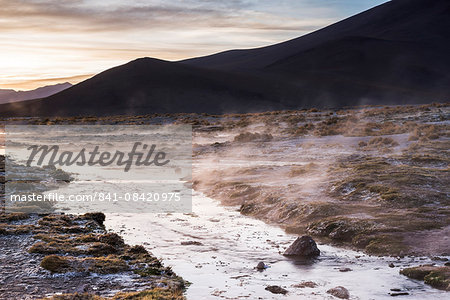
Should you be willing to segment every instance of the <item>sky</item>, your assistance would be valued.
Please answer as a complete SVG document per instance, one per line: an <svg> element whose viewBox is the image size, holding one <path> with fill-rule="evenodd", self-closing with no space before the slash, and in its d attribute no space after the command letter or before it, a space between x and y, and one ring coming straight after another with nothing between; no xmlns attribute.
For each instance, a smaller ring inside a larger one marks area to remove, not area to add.
<svg viewBox="0 0 450 300"><path fill-rule="evenodd" d="M186 0L5 0L0 0L0 89L27 90L50 84L65 82L77 83L107 69L140 57L153 57L168 60L178 60L191 57L206 55L230 49L259 47L298 37L387 1L385 0Z"/></svg>

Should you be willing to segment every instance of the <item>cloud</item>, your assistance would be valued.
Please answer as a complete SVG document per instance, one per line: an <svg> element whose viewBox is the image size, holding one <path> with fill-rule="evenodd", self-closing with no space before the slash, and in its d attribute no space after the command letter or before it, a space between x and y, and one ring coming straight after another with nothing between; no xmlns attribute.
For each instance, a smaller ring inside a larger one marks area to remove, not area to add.
<svg viewBox="0 0 450 300"><path fill-rule="evenodd" d="M107 7L100 2L79 0L75 1L40 0L36 1L30 0L0 0L0 17L3 21L0 31L26 30L59 31L77 30L90 32L95 31L126 31L144 28L153 29L164 28L168 29L187 28L221 27L240 28L249 28L265 30L302 30L306 28L297 20L284 16L276 16L267 12L261 13L255 11L251 2L238 0L230 1L221 1L211 0L201 1L197 0L179 1L171 1L169 5L166 1L142 1L134 2L130 1L125 5L121 2L112 1Z"/></svg>

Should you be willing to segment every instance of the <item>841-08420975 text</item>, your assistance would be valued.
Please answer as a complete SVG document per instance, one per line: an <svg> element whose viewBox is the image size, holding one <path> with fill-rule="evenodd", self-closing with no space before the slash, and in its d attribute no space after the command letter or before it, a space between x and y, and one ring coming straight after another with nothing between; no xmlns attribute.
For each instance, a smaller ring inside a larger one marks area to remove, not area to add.
<svg viewBox="0 0 450 300"><path fill-rule="evenodd" d="M90 202L92 201L109 202L125 201L130 202L177 202L181 200L181 196L180 192L159 192L123 193L123 194L115 192L95 192L91 194L73 194L69 195L56 193L52 192L53 193L41 194L36 193L26 194L13 194L9 196L11 202L39 202L43 201L58 202Z"/></svg>

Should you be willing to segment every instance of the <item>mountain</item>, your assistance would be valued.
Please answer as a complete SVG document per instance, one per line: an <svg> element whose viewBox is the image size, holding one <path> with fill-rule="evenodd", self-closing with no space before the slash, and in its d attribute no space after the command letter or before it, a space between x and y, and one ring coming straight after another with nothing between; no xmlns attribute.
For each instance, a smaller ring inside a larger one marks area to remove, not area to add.
<svg viewBox="0 0 450 300"><path fill-rule="evenodd" d="M301 98L320 103L330 103L338 106L362 103L403 103L426 102L436 100L449 100L450 93L450 0L393 0L317 31L283 43L255 49L228 51L208 56L181 61L186 64L211 69L261 75L282 78L302 89Z"/></svg>
<svg viewBox="0 0 450 300"><path fill-rule="evenodd" d="M127 64L110 69L68 89L44 99L0 105L0 116L27 116L141 114L157 112L206 112L210 113L241 112L312 107L339 107L362 104L390 104L423 103L435 101L448 101L450 96L450 6L449 0L393 0L317 31L289 41L262 48L228 51L208 56L175 62L170 62L149 58L138 59Z"/></svg>
<svg viewBox="0 0 450 300"><path fill-rule="evenodd" d="M352 37L370 38L391 41L415 42L438 45L444 43L438 50L448 49L450 33L449 23L450 5L449 1L443 0L393 0L341 21L301 37L277 44L259 48L243 50L231 50L211 55L180 61L187 64L214 69L248 71L261 70L282 60L309 50L313 50L326 45L330 42Z"/></svg>
<svg viewBox="0 0 450 300"><path fill-rule="evenodd" d="M43 99L12 103L0 106L0 115L13 116L21 115L34 116L60 116L81 115L144 114L156 112L209 112L213 113L260 110L267 109L280 109L286 107L283 103L273 100L286 91L280 91L273 81L238 74L232 76L228 73L203 69L177 63L150 58L142 58L105 71L87 80L57 94Z"/></svg>
<svg viewBox="0 0 450 300"><path fill-rule="evenodd" d="M66 89L73 85L67 82L64 83L46 86L38 88L33 90L27 91L17 91L10 89L0 89L0 104L4 103L8 103L27 100L42 98L50 96Z"/></svg>

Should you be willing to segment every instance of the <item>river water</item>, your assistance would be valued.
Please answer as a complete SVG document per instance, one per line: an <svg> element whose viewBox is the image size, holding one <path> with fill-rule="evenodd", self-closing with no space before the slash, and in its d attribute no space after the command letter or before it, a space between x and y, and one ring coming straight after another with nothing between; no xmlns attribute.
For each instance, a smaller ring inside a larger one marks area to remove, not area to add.
<svg viewBox="0 0 450 300"><path fill-rule="evenodd" d="M106 228L121 234L127 243L144 245L182 277L192 283L185 294L190 299L337 299L325 292L329 289L338 286L344 286L350 291L351 299L391 299L391 289L399 289L410 294L400 297L404 299L444 299L446 293L409 279L399 274L399 270L404 267L432 262L427 258L411 258L371 257L362 253L319 244L321 257L312 261L298 261L287 258L280 254L295 240L296 236L288 234L276 226L268 225L261 221L241 215L235 207L223 207L212 199L194 192L192 214L125 214L115 213L107 215ZM264 289L269 285L280 285L289 291L286 296L276 295ZM303 281L313 281L319 285L315 288L297 288L293 286ZM255 267L259 261L263 261L270 267L262 271L257 271ZM181 242L197 242L202 244L192 245L182 245ZM351 268L350 272L340 272L339 268ZM394 268L388 266L392 261Z"/></svg>

